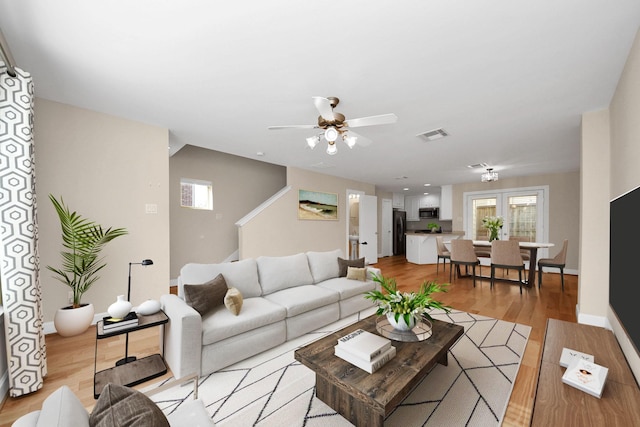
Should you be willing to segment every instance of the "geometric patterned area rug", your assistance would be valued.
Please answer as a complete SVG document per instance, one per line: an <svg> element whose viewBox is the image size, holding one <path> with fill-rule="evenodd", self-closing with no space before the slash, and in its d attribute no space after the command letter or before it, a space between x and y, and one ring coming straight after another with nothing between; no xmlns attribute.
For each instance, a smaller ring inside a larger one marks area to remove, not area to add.
<svg viewBox="0 0 640 427"><path fill-rule="evenodd" d="M385 426L499 426L502 422L528 339L531 327L460 311L453 310L448 314L434 309L430 313L434 318L464 326L464 335L449 349L447 366L437 364L425 378L385 420ZM295 360L293 354L295 349L374 313L375 308L356 314L209 375L200 378L199 394L217 427L257 426L262 427L347 427L352 425L315 396L315 373ZM151 397L166 414L170 414L186 399L191 398L192 386L172 388Z"/></svg>

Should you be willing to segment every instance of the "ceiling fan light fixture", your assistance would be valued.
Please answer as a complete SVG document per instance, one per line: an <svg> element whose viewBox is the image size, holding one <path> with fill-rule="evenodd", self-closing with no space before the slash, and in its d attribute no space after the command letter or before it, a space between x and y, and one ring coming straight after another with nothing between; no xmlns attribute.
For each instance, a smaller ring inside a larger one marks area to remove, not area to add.
<svg viewBox="0 0 640 427"><path fill-rule="evenodd" d="M316 135L311 137L306 138L307 143L310 148L312 149L318 144L320 140L319 136Z"/></svg>
<svg viewBox="0 0 640 427"><path fill-rule="evenodd" d="M497 181L498 179L498 173L494 171L493 172L493 168L487 168L487 172L483 173L481 176L481 182L490 182Z"/></svg>
<svg viewBox="0 0 640 427"><path fill-rule="evenodd" d="M335 142L338 137L338 132L335 127L329 127L325 130L324 135L325 139L330 142Z"/></svg>
<svg viewBox="0 0 640 427"><path fill-rule="evenodd" d="M334 141L329 141L326 152L330 155L335 155L337 152L337 148Z"/></svg>
<svg viewBox="0 0 640 427"><path fill-rule="evenodd" d="M351 150L355 145L357 141L357 137L353 136L346 136L346 134L343 138L344 141Z"/></svg>

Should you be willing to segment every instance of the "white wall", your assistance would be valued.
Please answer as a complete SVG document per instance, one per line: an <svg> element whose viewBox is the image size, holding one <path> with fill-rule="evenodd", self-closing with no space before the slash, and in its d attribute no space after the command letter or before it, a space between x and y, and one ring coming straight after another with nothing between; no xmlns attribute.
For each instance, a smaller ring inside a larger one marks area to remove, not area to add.
<svg viewBox="0 0 640 427"><path fill-rule="evenodd" d="M341 248L346 258L348 249L347 224L349 219L345 217L346 189L362 191L368 195L375 195L375 189L373 185L294 168L287 168L287 185L291 186L291 190L253 218L239 230L239 259L253 258L261 255L272 256L290 255L308 251L323 251ZM313 220L301 220L297 218L299 189L338 194L338 220L317 221Z"/></svg>
<svg viewBox="0 0 640 427"><path fill-rule="evenodd" d="M463 231L463 193L477 191L544 186L549 186L549 199L547 200L549 212L549 241L556 246L549 250L549 255L554 256L561 246L564 239L569 239L569 245L567 253L566 268L570 271L578 271L578 257L581 241L579 233L580 199L580 171L557 174L549 174L500 179L496 182L482 183L479 179L475 182L453 185L452 189L453 207L453 215L452 228L456 231Z"/></svg>
<svg viewBox="0 0 640 427"><path fill-rule="evenodd" d="M119 294L126 294L129 262L138 262L146 258L152 259L155 265L147 267L132 266L132 303L136 305L149 298L158 299L161 294L168 292L169 280L168 129L144 124L37 98L35 104L35 130L36 192L38 203L40 274L45 322L51 322L58 307L67 306L68 288L52 278L52 273L46 269L47 265L60 266L61 231L57 215L48 197L50 193L62 198L71 209L105 226L125 227L129 234L109 242L103 253L108 266L101 271L101 277L84 296L82 301L94 303L96 313L103 313ZM145 204L157 205L157 214L145 214Z"/></svg>
<svg viewBox="0 0 640 427"><path fill-rule="evenodd" d="M609 199L612 199L640 185L640 169L638 165L640 158L640 31L637 32L635 40L609 109L610 113L610 188ZM608 321L610 322L638 382L640 383L640 357L629 340L613 313L609 310L607 316ZM593 168L592 173L599 173ZM592 148L597 151L597 146Z"/></svg>
<svg viewBox="0 0 640 427"><path fill-rule="evenodd" d="M578 290L578 312L583 318L578 317L579 322L605 326L609 295L607 286L602 286L609 283L608 271L609 255L609 148L609 115L607 110L583 114L582 123L581 188L580 255L580 272Z"/></svg>

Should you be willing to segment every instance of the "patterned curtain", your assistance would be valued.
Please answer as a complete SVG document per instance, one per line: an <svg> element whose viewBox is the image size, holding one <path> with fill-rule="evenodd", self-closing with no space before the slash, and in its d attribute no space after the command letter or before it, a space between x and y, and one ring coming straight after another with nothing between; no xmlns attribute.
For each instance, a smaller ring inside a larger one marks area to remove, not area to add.
<svg viewBox="0 0 640 427"><path fill-rule="evenodd" d="M12 77L7 73L5 65L0 61L0 279L4 312L4 335L6 341L10 396L16 397L39 390L47 373L41 292L39 277L39 258L37 250L37 231L33 126L34 87L30 74L16 68L16 77Z"/></svg>

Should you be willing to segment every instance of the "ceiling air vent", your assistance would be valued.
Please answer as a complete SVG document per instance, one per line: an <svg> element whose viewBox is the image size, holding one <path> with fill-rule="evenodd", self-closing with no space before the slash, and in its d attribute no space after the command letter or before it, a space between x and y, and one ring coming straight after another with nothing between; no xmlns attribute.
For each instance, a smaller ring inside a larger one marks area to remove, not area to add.
<svg viewBox="0 0 640 427"><path fill-rule="evenodd" d="M484 169L488 167L488 164L483 162L484 163L480 163L469 165L467 165L467 167L472 169L476 168L480 168Z"/></svg>
<svg viewBox="0 0 640 427"><path fill-rule="evenodd" d="M443 138L449 135L444 129L440 128L438 129L431 130L417 135L416 136L421 138L427 141L432 141L434 140Z"/></svg>

